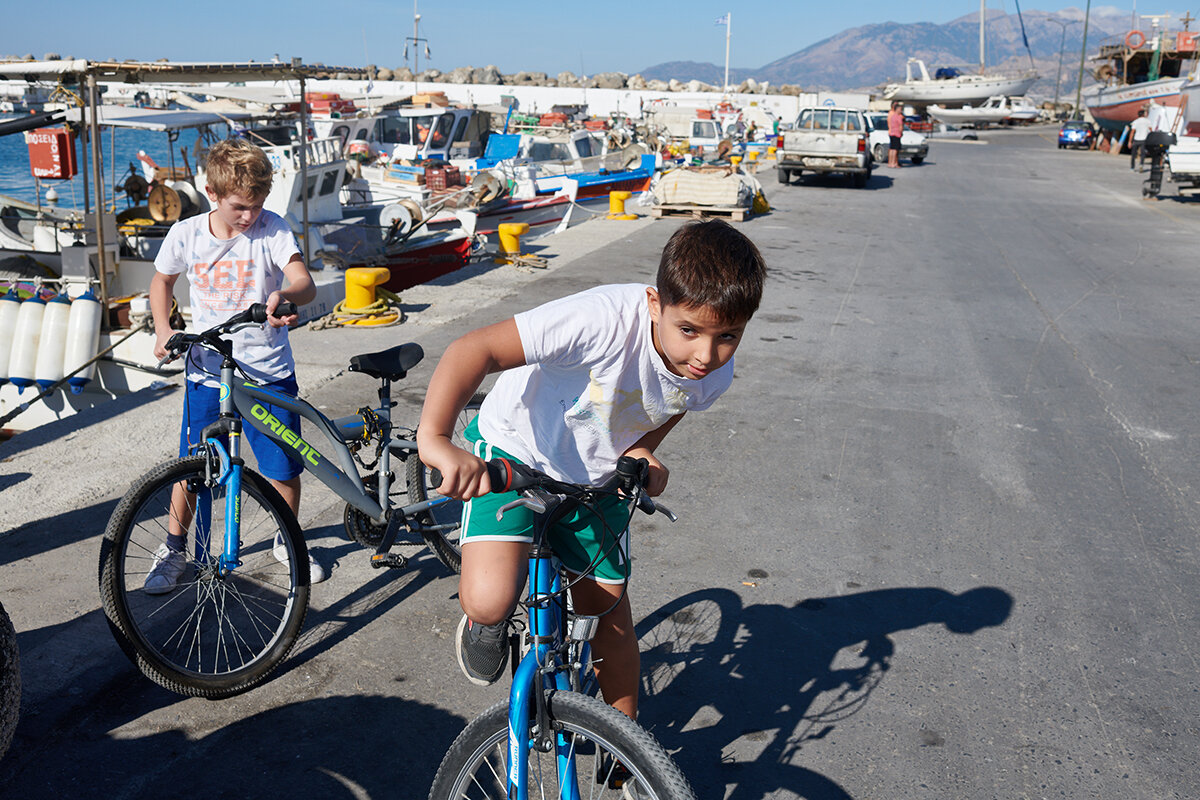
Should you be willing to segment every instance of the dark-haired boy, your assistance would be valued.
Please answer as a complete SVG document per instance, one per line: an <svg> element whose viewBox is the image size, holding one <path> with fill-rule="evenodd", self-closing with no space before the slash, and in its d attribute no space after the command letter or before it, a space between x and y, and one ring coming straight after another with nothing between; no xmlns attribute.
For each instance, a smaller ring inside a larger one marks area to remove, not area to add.
<svg viewBox="0 0 1200 800"><path fill-rule="evenodd" d="M503 455L569 482L599 484L612 475L620 455L644 458L650 463L648 491L654 497L665 489L669 472L653 452L687 411L707 409L729 386L733 375L733 355L762 295L766 267L757 248L740 232L722 221L683 225L664 246L655 287L638 284L602 286L555 301L461 337L447 348L430 382L417 435L422 461L444 473L440 492L467 502L461 538L463 557L459 596L465 613L455 643L460 668L471 681L484 686L497 680L507 660L507 621L523 588L533 523L532 512L517 507L497 522L495 509L514 498L512 493L492 495L483 460ZM604 614L593 642L597 676L605 701L636 719L640 657L628 597L622 590L630 570L623 504L616 502L600 510L621 535L621 548L606 547L602 525L584 511L562 520L551 534L551 545L568 570L581 575L595 562L594 575L573 585L572 598L579 614ZM455 448L450 439L454 420L488 373L502 372L467 433L475 452Z"/></svg>

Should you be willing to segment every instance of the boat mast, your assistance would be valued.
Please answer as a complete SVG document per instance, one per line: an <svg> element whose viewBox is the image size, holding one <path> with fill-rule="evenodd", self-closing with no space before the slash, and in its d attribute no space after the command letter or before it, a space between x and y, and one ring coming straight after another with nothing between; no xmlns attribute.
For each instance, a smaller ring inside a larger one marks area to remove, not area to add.
<svg viewBox="0 0 1200 800"><path fill-rule="evenodd" d="M980 15L979 38L979 71L981 75L985 73L985 4L986 0L980 0Z"/></svg>

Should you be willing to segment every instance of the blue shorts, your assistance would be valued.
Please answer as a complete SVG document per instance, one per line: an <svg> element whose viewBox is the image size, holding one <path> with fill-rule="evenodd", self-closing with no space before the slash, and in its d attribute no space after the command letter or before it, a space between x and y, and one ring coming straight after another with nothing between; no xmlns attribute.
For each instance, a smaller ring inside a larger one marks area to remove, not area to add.
<svg viewBox="0 0 1200 800"><path fill-rule="evenodd" d="M219 389L185 379L186 389L184 411L181 427L179 453L181 457L189 454L189 444L198 444L204 428L219 418ZM286 481L299 476L303 471L303 467L288 456L280 445L260 432L249 423L244 423L243 428L244 439L253 452L258 464L258 471L265 477L279 481ZM262 403L274 416L290 429L300 434L300 414L271 404ZM268 387L293 396L298 395L298 387L294 374L280 381L264 384Z"/></svg>

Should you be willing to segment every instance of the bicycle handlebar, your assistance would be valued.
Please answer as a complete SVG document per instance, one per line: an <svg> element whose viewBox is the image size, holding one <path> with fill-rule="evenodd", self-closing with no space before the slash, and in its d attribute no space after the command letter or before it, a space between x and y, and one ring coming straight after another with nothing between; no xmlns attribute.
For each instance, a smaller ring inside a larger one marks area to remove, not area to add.
<svg viewBox="0 0 1200 800"><path fill-rule="evenodd" d="M256 303L235 314L222 323L198 334L176 333L172 335L166 344L167 355L159 363L159 367L173 360L196 343L205 342L220 348L217 343L221 336L242 325L266 323L269 317L265 303ZM294 315L298 313L295 303L288 301L281 301L275 309L274 316L280 318Z"/></svg>

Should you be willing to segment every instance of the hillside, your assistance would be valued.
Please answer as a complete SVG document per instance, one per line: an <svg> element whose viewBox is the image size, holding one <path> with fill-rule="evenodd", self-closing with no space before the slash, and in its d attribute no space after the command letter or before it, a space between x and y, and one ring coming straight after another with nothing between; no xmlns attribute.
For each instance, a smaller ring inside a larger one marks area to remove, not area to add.
<svg viewBox="0 0 1200 800"><path fill-rule="evenodd" d="M757 68L730 68L730 82L736 84L747 78L770 81L773 85L794 84L807 89L848 90L873 88L891 80L903 80L908 57L922 58L932 69L935 65L978 66L978 14L971 14L943 24L924 22L905 24L886 22L852 28ZM1062 93L1073 92L1078 72L1084 12L1071 8L1053 14L1034 10L1022 13L1035 67L1042 77L1030 93L1053 95L1061 42L1063 51ZM1027 70L1032 64L1025 48L1017 15L989 9L986 27L987 62L989 69ZM646 79L696 79L719 85L723 78L723 66L694 62L668 62L640 71ZM1129 14L1093 11L1089 27L1089 53L1094 53L1099 43L1125 34L1129 27ZM1065 30L1054 20L1073 21ZM1085 85L1092 80L1085 74Z"/></svg>

